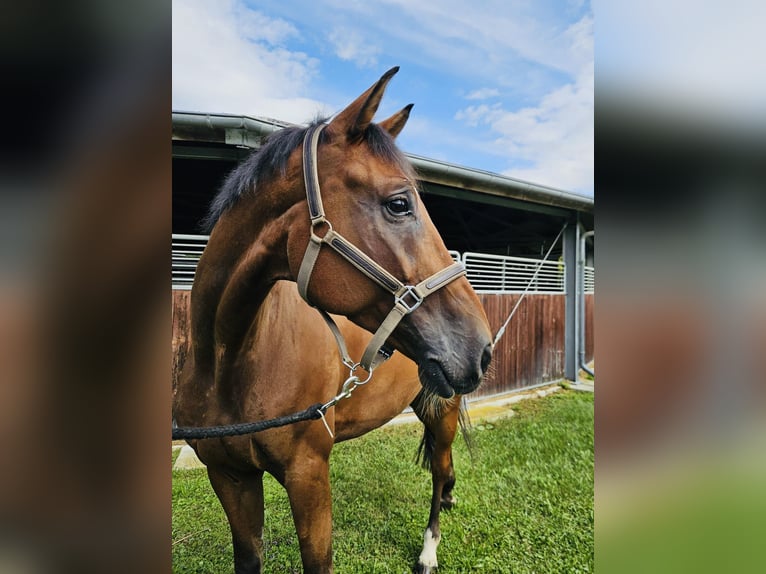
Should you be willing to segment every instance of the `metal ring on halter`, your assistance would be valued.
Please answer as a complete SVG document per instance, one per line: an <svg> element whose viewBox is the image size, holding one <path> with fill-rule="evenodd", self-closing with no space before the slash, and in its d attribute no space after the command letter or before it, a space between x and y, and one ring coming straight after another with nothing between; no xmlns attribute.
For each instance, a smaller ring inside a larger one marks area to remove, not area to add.
<svg viewBox="0 0 766 574"><path fill-rule="evenodd" d="M317 243L322 243L327 235L333 231L332 223L323 217L320 218L316 219L311 222L311 240ZM315 233L315 229L320 226L324 224L327 228L327 231L321 237Z"/></svg>
<svg viewBox="0 0 766 574"><path fill-rule="evenodd" d="M363 385L370 381L374 370L374 368L370 368L369 370L365 369L360 363L356 363L348 368L350 368L350 377L356 379L356 385ZM367 370L368 374L367 378L363 380L359 379L354 373L358 367L362 367L362 369Z"/></svg>

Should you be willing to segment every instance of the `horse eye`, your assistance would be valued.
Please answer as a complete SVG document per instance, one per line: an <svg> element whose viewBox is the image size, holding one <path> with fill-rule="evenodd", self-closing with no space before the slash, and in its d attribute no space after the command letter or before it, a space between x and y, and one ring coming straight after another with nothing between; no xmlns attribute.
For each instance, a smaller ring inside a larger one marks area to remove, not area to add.
<svg viewBox="0 0 766 574"><path fill-rule="evenodd" d="M388 211L393 215L405 215L410 213L410 208L408 200L404 198L395 198L385 204Z"/></svg>

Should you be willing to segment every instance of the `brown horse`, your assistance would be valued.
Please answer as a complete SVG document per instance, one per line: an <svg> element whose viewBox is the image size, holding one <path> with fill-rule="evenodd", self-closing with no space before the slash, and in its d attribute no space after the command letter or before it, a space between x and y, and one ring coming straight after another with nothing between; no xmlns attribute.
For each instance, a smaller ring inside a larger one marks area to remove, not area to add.
<svg viewBox="0 0 766 574"><path fill-rule="evenodd" d="M298 281L305 296L315 307L344 317L335 318L346 339L349 356L359 357L376 329L379 342L366 350L361 364L373 379L326 412L325 420L308 421L245 436L188 441L208 468L209 479L230 521L236 573L262 571L263 473L270 472L286 489L291 506L305 572L332 572L331 509L329 458L334 442L356 437L382 425L411 404L425 424L425 456L433 472L433 493L430 516L417 569L423 573L436 569L440 505L451 506L454 481L451 446L457 428L460 395L476 389L491 359L491 336L484 310L466 278L456 270L418 195L414 171L392 141L405 125L411 105L379 124L371 122L395 67L321 129L294 127L272 134L266 144L231 174L212 205L209 221L215 224L196 273L191 302L191 348L176 390L173 415L180 426L205 426L264 420L299 411L314 403L324 403L338 395L350 371L341 361L335 339L318 314L299 299L295 285L281 280ZM383 342L401 352L379 366ZM314 135L314 154L302 143ZM333 248L319 250L324 241Z"/></svg>

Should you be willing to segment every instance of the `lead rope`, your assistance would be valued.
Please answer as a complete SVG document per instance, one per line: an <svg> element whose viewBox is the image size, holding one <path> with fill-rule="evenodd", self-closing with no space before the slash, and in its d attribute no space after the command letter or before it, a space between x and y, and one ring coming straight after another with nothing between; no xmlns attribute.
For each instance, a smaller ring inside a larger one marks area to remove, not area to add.
<svg viewBox="0 0 766 574"><path fill-rule="evenodd" d="M554 241L549 248L543 259L538 264L532 277L511 311L505 322L498 331L493 342L493 348L494 348L505 332L507 327L520 304L526 295L537 276L542 266L547 260L553 248L557 243L569 223L565 223Z"/></svg>

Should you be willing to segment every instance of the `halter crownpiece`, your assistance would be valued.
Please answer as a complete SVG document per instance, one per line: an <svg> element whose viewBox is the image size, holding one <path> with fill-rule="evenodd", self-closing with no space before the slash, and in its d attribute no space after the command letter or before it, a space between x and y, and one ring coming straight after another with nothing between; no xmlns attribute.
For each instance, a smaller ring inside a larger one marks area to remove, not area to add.
<svg viewBox="0 0 766 574"><path fill-rule="evenodd" d="M405 285L341 235L334 230L330 222L326 219L322 203L317 168L317 153L319 137L326 124L317 124L309 128L305 136L303 146L303 165L308 207L311 223L311 236L299 270L297 281L299 292L304 300L313 306L308 297L308 288L312 273L322 245L328 245L361 272L394 296L394 306L378 328L358 364L354 363L349 356L342 335L332 319L326 311L318 309L330 328L337 342L343 362L353 371L359 366L371 374L375 367L387 359L390 354L380 352L389 336L404 317L419 307L424 298L467 273L462 263L456 262L437 272L416 285Z"/></svg>

